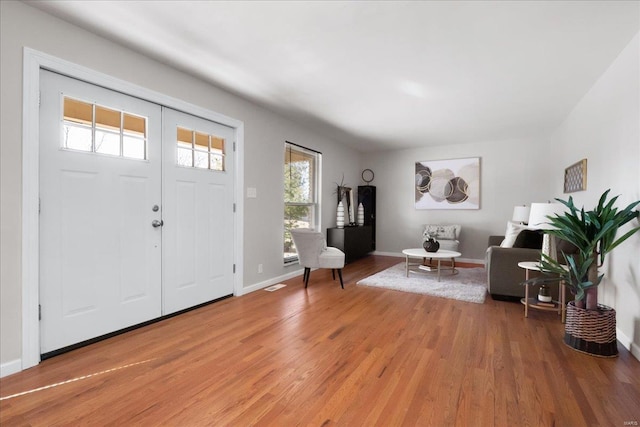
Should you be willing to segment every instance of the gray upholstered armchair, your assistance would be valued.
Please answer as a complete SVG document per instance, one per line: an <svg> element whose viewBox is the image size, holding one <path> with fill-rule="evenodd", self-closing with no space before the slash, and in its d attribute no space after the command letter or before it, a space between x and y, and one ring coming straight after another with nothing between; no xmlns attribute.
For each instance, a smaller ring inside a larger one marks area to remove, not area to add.
<svg viewBox="0 0 640 427"><path fill-rule="evenodd" d="M299 262L304 268L303 280L306 288L308 284L311 268L327 268L332 269L333 278L335 281L335 272L337 269L341 286L344 290L342 274L342 269L345 263L345 254L339 249L332 247L327 247L325 239L323 234L309 229L292 229L291 234L297 251Z"/></svg>
<svg viewBox="0 0 640 427"><path fill-rule="evenodd" d="M440 244L440 249L454 251L458 251L459 242L459 238L461 230L461 225L453 224L455 225L443 225L425 224L423 228L423 239L422 237L423 245L429 236L436 239Z"/></svg>

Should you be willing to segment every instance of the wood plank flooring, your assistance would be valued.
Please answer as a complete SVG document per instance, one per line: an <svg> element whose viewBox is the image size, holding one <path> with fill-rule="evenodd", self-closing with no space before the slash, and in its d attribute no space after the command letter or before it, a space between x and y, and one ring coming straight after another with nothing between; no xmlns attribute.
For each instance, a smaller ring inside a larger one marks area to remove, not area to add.
<svg viewBox="0 0 640 427"><path fill-rule="evenodd" d="M620 357L606 360L581 354L562 344L563 327L555 313L532 311L525 320L522 304L488 300L483 305L354 285L360 279L402 261L398 258L370 256L344 267L345 291L326 269L312 272L307 291L300 277L286 281L287 287L274 292L258 291L239 298L231 298L44 361L36 367L0 380L0 426L116 425L233 426L334 426L625 426L640 422L640 363L620 345ZM58 383L63 384L15 397L8 396Z"/></svg>

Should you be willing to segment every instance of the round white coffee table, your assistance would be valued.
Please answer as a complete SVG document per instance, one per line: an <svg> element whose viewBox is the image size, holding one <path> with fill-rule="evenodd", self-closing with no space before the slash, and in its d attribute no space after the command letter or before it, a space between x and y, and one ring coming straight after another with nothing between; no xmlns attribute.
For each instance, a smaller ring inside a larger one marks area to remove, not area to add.
<svg viewBox="0 0 640 427"><path fill-rule="evenodd" d="M418 272L437 272L437 280L440 281L441 271L441 260L451 260L451 269L447 268L445 271L453 275L458 273L455 267L455 258L461 256L461 253L455 251L445 250L439 250L436 252L428 252L423 248L412 248L410 249L405 249L401 252L406 256L406 264L405 266L407 278L409 275L409 271ZM420 258L421 260L425 258L430 258L432 262L428 265L422 265L422 263L410 264L410 258ZM409 268L414 265L418 266L417 270ZM437 266L432 264L433 260L437 260Z"/></svg>

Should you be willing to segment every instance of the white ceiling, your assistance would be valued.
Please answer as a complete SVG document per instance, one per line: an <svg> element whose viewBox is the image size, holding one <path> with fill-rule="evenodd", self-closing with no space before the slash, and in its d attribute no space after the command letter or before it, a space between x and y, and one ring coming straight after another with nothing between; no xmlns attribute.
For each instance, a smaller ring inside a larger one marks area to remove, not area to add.
<svg viewBox="0 0 640 427"><path fill-rule="evenodd" d="M335 1L298 2L148 1L28 1L32 5L272 109L362 151L530 137L548 134L558 125L640 29L640 3L635 1L433 1L429 2Z"/></svg>

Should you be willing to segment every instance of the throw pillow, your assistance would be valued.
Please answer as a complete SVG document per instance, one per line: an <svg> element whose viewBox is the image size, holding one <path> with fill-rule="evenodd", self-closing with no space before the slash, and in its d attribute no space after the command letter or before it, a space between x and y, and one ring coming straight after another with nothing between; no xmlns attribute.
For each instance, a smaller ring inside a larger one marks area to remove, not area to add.
<svg viewBox="0 0 640 427"><path fill-rule="evenodd" d="M539 230L529 230L525 229L520 232L517 237L513 245L514 248L520 248L541 249L543 241L543 232Z"/></svg>
<svg viewBox="0 0 640 427"><path fill-rule="evenodd" d="M557 238L556 241L556 245L558 261L562 264L566 264L566 260L565 257L572 257L579 253L579 249L571 243L567 241Z"/></svg>
<svg viewBox="0 0 640 427"><path fill-rule="evenodd" d="M556 242L556 246L559 259L563 259L562 258L561 254L564 253L568 255L573 254L577 254L579 251L577 247L571 243L567 241L561 239L557 239Z"/></svg>
<svg viewBox="0 0 640 427"><path fill-rule="evenodd" d="M507 228L505 233L505 237L500 246L508 248L512 247L518 235L522 230L526 229L526 225L517 224L509 221L507 224Z"/></svg>

